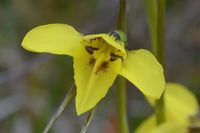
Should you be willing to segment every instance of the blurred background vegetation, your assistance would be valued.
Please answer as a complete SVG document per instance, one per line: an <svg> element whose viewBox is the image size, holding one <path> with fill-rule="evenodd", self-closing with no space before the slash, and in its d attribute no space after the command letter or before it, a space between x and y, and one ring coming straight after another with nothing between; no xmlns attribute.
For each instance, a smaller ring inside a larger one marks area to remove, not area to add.
<svg viewBox="0 0 200 133"><path fill-rule="evenodd" d="M115 29L116 21L118 10L118 0L26 0L0 0L0 133L41 133L45 125L53 113L59 105L73 82L73 77L72 58L65 56L60 56L45 54L30 53L21 48L20 44L26 32L34 27L45 24L54 23L65 23L71 25L84 34L105 32L109 32ZM200 0L195 0L191 1L187 0L167 0L166 24L165 69L166 77L167 81L181 83L191 89L199 99L200 97L200 5ZM128 47L132 49L137 49L142 48L149 49L150 45L149 36L143 0L128 0L127 18L128 26ZM117 133L115 95L116 91L114 85L109 91L108 96L98 105L95 117L89 129L90 133ZM132 85L128 83L128 116L131 130L137 127L140 122L150 114L153 110L146 102L142 94ZM74 100L53 127L51 133L79 133L85 116L76 117Z"/></svg>

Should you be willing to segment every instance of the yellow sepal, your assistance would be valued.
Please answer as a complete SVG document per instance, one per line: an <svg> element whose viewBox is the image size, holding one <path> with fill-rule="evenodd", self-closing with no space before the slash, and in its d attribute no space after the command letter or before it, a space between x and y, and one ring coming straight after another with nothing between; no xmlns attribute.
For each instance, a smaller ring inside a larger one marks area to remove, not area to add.
<svg viewBox="0 0 200 133"><path fill-rule="evenodd" d="M146 50L142 49L141 50L129 51L127 51L127 57L123 62L121 70L119 74L120 74L126 78L132 83L146 96L150 97L154 99L159 99L161 95L165 88L165 81L162 67L150 52Z"/></svg>
<svg viewBox="0 0 200 133"><path fill-rule="evenodd" d="M73 56L76 51L76 49L80 47L81 43L82 35L79 33L72 27L68 25L64 24L49 24L47 25L39 26L33 29L27 33L22 42L22 47L30 51L35 52L43 52L55 54L61 54Z"/></svg>

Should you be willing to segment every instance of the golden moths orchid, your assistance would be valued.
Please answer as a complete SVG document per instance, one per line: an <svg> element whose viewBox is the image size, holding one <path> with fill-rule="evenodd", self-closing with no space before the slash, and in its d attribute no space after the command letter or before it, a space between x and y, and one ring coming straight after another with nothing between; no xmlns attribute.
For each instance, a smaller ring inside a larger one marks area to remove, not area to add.
<svg viewBox="0 0 200 133"><path fill-rule="evenodd" d="M78 32L72 27L68 25L64 24L50 24L37 27L28 32L24 38L22 43L22 47L29 51L38 52L45 52L49 53L56 54L68 55L73 57L74 77L76 88L76 110L78 115L79 115L93 108L107 93L117 76L119 74L123 76L136 86L145 96L151 97L155 99L159 99L164 89L165 83L163 72L163 68L149 51L143 49L132 51L134 50L129 51L125 49L124 38L122 33L116 31L108 34L102 34L84 35Z"/></svg>
<svg viewBox="0 0 200 133"><path fill-rule="evenodd" d="M182 85L175 83L168 83L167 82L164 96L165 104L166 122L165 122L158 126L156 126L156 120L155 113L151 116L140 125L136 131L136 133L200 133L200 121L199 110L198 101L196 97L187 88ZM154 106L154 102L150 101L153 106Z"/></svg>

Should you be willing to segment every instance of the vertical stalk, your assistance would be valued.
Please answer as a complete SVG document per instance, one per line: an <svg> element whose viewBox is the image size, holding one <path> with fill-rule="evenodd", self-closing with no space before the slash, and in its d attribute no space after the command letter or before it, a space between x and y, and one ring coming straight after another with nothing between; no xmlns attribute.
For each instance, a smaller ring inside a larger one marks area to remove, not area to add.
<svg viewBox="0 0 200 133"><path fill-rule="evenodd" d="M157 52L153 54L156 55L157 60L161 63L164 68L164 28L165 12L165 0L157 0L157 21L156 19L157 26L156 31L157 29L157 39L156 37L157 44L156 42L157 46L157 50L156 50ZM158 125L164 122L165 120L165 111L164 100L164 96L163 98L164 92L160 99L156 101L156 117L157 123Z"/></svg>
<svg viewBox="0 0 200 133"><path fill-rule="evenodd" d="M127 112L126 95L127 95L126 90L126 81L123 77L119 76L117 79L117 107L118 119L118 123L119 133L129 133L129 130L127 116Z"/></svg>
<svg viewBox="0 0 200 133"><path fill-rule="evenodd" d="M152 51L155 57L157 57L157 0L144 0L144 3L146 11L148 23L149 32L150 32L151 43Z"/></svg>
<svg viewBox="0 0 200 133"><path fill-rule="evenodd" d="M127 104L126 98L127 100L126 94L127 96L126 89L126 81L123 77L119 76L117 79L117 111L118 119L119 133L129 133L128 123L127 116L127 107L126 102ZM119 3L119 12L117 24L117 29L124 32L126 35L126 0L120 0Z"/></svg>
<svg viewBox="0 0 200 133"><path fill-rule="evenodd" d="M122 31L126 34L126 0L120 0L119 3L119 11L117 23L117 29L118 29Z"/></svg>
<svg viewBox="0 0 200 133"><path fill-rule="evenodd" d="M160 63L164 66L164 39L165 41L164 36L164 27L165 23L164 25L165 15L165 0L157 0L157 11L158 9L157 16L157 50L158 48L157 53L157 58Z"/></svg>

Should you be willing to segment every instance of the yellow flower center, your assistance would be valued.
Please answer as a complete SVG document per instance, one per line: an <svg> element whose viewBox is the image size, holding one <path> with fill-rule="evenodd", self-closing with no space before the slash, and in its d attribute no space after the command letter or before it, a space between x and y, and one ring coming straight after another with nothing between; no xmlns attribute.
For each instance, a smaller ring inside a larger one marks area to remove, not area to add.
<svg viewBox="0 0 200 133"><path fill-rule="evenodd" d="M123 60L122 52L120 50L115 48L110 45L105 41L103 39L99 37L100 38L95 38L88 40L84 40L83 43L85 45L85 49L91 56L91 57L89 61L89 65L93 67L93 73L97 74L98 72L102 71L106 72L107 67L108 68L110 63L119 59Z"/></svg>

